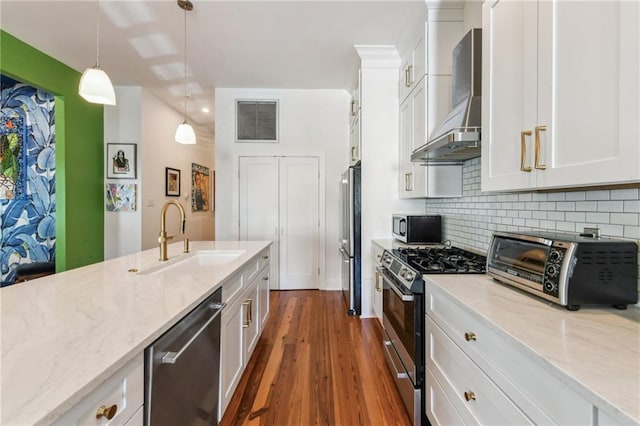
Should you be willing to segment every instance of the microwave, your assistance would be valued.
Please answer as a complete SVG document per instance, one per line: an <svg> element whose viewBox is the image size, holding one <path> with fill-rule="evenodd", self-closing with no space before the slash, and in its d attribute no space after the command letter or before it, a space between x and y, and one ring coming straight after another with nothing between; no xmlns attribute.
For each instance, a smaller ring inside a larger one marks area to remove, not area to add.
<svg viewBox="0 0 640 426"><path fill-rule="evenodd" d="M638 248L635 242L627 240L620 240L561 233L519 233L497 232L493 234L487 258L487 274L498 281L515 287L572 310L577 310L583 305L610 305L625 310L628 304L638 303Z"/></svg>
<svg viewBox="0 0 640 426"><path fill-rule="evenodd" d="M392 217L392 233L394 238L407 244L441 243L442 239L441 215L410 215L394 214Z"/></svg>

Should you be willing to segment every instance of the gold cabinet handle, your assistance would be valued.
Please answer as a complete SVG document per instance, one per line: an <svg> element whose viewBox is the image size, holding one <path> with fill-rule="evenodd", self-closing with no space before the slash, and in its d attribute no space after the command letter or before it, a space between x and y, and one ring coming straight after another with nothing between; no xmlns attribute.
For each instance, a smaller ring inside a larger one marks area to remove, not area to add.
<svg viewBox="0 0 640 426"><path fill-rule="evenodd" d="M270 279L268 278L270 277L266 276L262 278L262 280L267 281Z"/></svg>
<svg viewBox="0 0 640 426"><path fill-rule="evenodd" d="M245 306L248 308L245 317L245 321L243 324L243 328L248 328L251 323L251 311L250 313L251 305L251 299L249 299L244 302L243 301L243 306Z"/></svg>
<svg viewBox="0 0 640 426"><path fill-rule="evenodd" d="M357 159L357 147L353 146L351 148L351 159L352 161L356 161Z"/></svg>
<svg viewBox="0 0 640 426"><path fill-rule="evenodd" d="M543 125L544 126L535 126L535 162L534 167L539 170L546 170L546 165L540 163L540 148L541 144L540 139L540 132L547 130L547 127Z"/></svg>
<svg viewBox="0 0 640 426"><path fill-rule="evenodd" d="M253 300L251 299L249 299L249 320L248 318L249 323L252 323L253 321Z"/></svg>
<svg viewBox="0 0 640 426"><path fill-rule="evenodd" d="M263 257L262 255L262 259L266 259L265 260L269 259L269 256L268 255L264 255Z"/></svg>
<svg viewBox="0 0 640 426"><path fill-rule="evenodd" d="M414 83L413 74L413 67L411 64L408 68L408 87L409 87Z"/></svg>
<svg viewBox="0 0 640 426"><path fill-rule="evenodd" d="M115 415L117 411L117 404L112 404L114 405L108 406L103 405L98 408L96 415L96 419L101 419L99 418L105 417L109 420L113 418Z"/></svg>
<svg viewBox="0 0 640 426"><path fill-rule="evenodd" d="M352 100L351 103L351 115L354 116L355 116L356 112L355 104L356 104L355 100Z"/></svg>
<svg viewBox="0 0 640 426"><path fill-rule="evenodd" d="M476 341L477 339L477 337L475 333L471 332L465 332L464 336L466 341Z"/></svg>
<svg viewBox="0 0 640 426"><path fill-rule="evenodd" d="M465 391L464 393L464 397L466 401L476 400L476 396L474 392L470 391Z"/></svg>
<svg viewBox="0 0 640 426"><path fill-rule="evenodd" d="M410 87L411 83L410 82L410 77L409 75L410 71L410 67L407 67L405 70L405 87Z"/></svg>
<svg viewBox="0 0 640 426"><path fill-rule="evenodd" d="M521 134L521 161L520 170L524 172L531 172L531 167L525 167L526 155L526 137L532 135L532 133L529 129L528 131L522 131Z"/></svg>

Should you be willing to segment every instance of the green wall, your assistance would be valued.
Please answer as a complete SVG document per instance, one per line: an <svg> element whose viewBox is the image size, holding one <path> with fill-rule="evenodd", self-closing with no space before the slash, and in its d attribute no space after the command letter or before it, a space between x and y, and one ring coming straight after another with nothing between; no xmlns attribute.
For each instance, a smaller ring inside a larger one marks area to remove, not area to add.
<svg viewBox="0 0 640 426"><path fill-rule="evenodd" d="M8 33L0 30L0 72L14 79L48 91L56 96L56 267L58 272L101 261L104 257L103 166L104 159L103 126L103 106L88 103L78 95L78 86L81 74L64 64L24 43ZM87 65L92 64L93 58L87 58Z"/></svg>

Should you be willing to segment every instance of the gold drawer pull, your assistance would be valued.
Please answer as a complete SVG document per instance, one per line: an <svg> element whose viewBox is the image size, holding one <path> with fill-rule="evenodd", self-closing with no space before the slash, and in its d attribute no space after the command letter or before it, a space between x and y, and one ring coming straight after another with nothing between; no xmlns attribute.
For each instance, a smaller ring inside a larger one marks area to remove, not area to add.
<svg viewBox="0 0 640 426"><path fill-rule="evenodd" d="M248 328L250 325L252 321L251 314L252 305L252 301L253 300L249 299L243 302L243 306L247 307L247 309L245 315L245 321L243 324L243 328Z"/></svg>
<svg viewBox="0 0 640 426"><path fill-rule="evenodd" d="M467 332L464 334L466 342L467 341L476 341L477 339L477 337L475 333L471 332Z"/></svg>
<svg viewBox="0 0 640 426"><path fill-rule="evenodd" d="M536 127L535 128L535 162L534 167L539 170L544 170L546 169L546 165L542 164L539 163L540 159L540 148L541 144L540 139L540 133L541 131L545 131L547 130L546 126L538 126Z"/></svg>
<svg viewBox="0 0 640 426"><path fill-rule="evenodd" d="M113 418L115 415L117 411L117 404L114 404L108 407L104 405L100 406L97 411L96 415L96 419L100 419L101 417L105 417L109 420Z"/></svg>
<svg viewBox="0 0 640 426"><path fill-rule="evenodd" d="M262 280L267 281L270 279L268 278L270 277L266 276L262 278Z"/></svg>
<svg viewBox="0 0 640 426"><path fill-rule="evenodd" d="M533 132L529 131L522 131L521 134L521 161L520 170L526 172L531 172L531 167L525 167L526 153L526 136L531 136Z"/></svg>
<svg viewBox="0 0 640 426"><path fill-rule="evenodd" d="M270 257L268 255L265 255L261 257L266 260L267 259Z"/></svg>
<svg viewBox="0 0 640 426"><path fill-rule="evenodd" d="M470 391L465 391L464 393L464 397L466 401L476 400L476 397L474 392Z"/></svg>

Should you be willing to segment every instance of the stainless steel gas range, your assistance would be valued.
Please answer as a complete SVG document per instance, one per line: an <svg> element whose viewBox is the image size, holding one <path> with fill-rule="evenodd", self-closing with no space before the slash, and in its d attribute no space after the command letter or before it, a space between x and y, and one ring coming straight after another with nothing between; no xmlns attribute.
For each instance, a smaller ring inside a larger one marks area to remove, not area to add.
<svg viewBox="0 0 640 426"><path fill-rule="evenodd" d="M425 362L424 321L425 310L424 301L425 282L423 278L424 274L476 274L485 272L487 258L455 247L438 248L434 247L401 248L383 251L380 270L383 279L383 324L385 335L384 345L387 363L395 376L395 380L406 407L415 425L430 424L426 417L422 395L425 374L424 369Z"/></svg>

